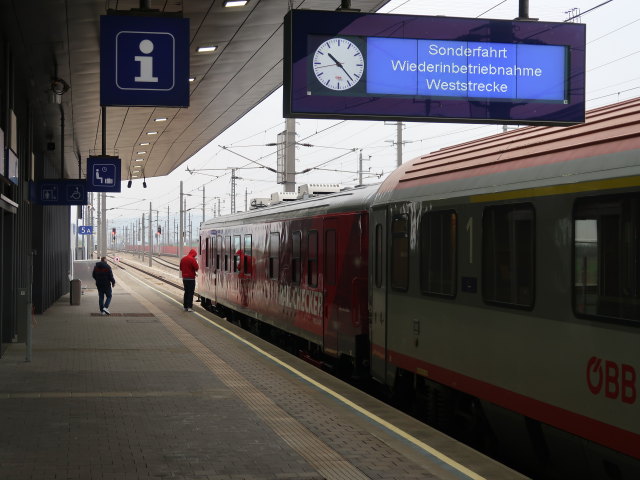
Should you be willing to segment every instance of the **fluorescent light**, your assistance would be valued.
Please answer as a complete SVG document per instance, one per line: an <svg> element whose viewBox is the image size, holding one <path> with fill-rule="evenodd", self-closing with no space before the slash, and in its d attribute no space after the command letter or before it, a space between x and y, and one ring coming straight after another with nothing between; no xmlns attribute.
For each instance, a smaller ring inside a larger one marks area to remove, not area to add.
<svg viewBox="0 0 640 480"><path fill-rule="evenodd" d="M156 135L159 133L156 131L150 131L152 132L147 132L147 135Z"/></svg>
<svg viewBox="0 0 640 480"><path fill-rule="evenodd" d="M190 77L189 80L189 82L193 82L195 81L195 77Z"/></svg>
<svg viewBox="0 0 640 480"><path fill-rule="evenodd" d="M235 7L240 7L245 6L248 2L248 0L226 0L224 3L224 7L228 8Z"/></svg>
<svg viewBox="0 0 640 480"><path fill-rule="evenodd" d="M217 46L202 46L197 48L197 52L200 53L209 53L214 52L217 48Z"/></svg>
<svg viewBox="0 0 640 480"><path fill-rule="evenodd" d="M153 120L156 122L162 122L167 121L167 118L161 117L162 118L157 118Z"/></svg>
<svg viewBox="0 0 640 480"><path fill-rule="evenodd" d="M146 146L151 144L148 142L144 142L139 144L141 146Z"/></svg>
<svg viewBox="0 0 640 480"><path fill-rule="evenodd" d="M146 151L139 151L138 150L137 155L143 155L147 153Z"/></svg>
<svg viewBox="0 0 640 480"><path fill-rule="evenodd" d="M145 160L142 158L138 158L134 160L137 162L141 162Z"/></svg>
<svg viewBox="0 0 640 480"><path fill-rule="evenodd" d="M134 170L136 168L142 168L142 166L140 165L135 165L133 166Z"/></svg>

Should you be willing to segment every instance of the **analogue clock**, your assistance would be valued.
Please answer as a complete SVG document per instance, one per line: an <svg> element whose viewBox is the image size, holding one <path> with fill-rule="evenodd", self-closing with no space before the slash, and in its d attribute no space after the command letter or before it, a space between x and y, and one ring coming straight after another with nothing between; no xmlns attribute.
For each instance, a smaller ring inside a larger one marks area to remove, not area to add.
<svg viewBox="0 0 640 480"><path fill-rule="evenodd" d="M339 91L348 90L357 84L363 76L364 68L364 58L359 48L352 42L343 38L332 38L323 42L316 50L313 57L313 70L316 77L321 84L325 87L332 90Z"/></svg>

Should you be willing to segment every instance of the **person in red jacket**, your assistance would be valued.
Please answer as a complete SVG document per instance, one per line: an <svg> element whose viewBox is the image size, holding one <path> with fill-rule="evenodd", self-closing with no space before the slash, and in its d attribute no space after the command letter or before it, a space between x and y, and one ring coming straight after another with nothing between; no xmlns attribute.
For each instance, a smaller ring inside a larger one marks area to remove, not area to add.
<svg viewBox="0 0 640 480"><path fill-rule="evenodd" d="M195 249L191 249L188 254L181 259L180 264L180 269L184 288L183 305L185 312L193 312L193 299L195 288L195 284L197 273L199 266L196 259L197 253Z"/></svg>

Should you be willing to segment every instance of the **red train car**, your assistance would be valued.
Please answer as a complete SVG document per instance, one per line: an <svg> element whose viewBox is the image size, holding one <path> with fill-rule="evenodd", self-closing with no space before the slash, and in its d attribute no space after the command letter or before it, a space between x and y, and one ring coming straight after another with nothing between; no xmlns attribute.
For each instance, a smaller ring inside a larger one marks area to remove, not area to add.
<svg viewBox="0 0 640 480"><path fill-rule="evenodd" d="M221 311L244 326L256 329L274 327L273 334L287 338L295 348L306 352L319 361L330 360L334 363L353 368L363 367L369 359L367 294L368 218L367 207L376 187L363 187L269 206L233 215L215 218L203 223L200 230L200 255L201 273L198 279L198 290L204 306Z"/></svg>

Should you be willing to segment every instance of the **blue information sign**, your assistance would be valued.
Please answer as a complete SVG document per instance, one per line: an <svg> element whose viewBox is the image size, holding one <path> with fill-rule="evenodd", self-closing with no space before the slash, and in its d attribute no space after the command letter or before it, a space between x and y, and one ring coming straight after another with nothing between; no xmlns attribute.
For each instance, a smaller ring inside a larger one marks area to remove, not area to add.
<svg viewBox="0 0 640 480"><path fill-rule="evenodd" d="M100 68L101 88L100 97L102 106L160 106L189 107L189 19L178 18L108 15L101 17L101 49Z"/></svg>
<svg viewBox="0 0 640 480"><path fill-rule="evenodd" d="M110 156L92 156L87 159L87 191L96 192L121 192L121 158Z"/></svg>
<svg viewBox="0 0 640 480"><path fill-rule="evenodd" d="M30 202L43 205L87 205L87 189L85 180L44 180L39 182L30 182Z"/></svg>
<svg viewBox="0 0 640 480"><path fill-rule="evenodd" d="M83 235L92 235L93 233L93 226L78 226L78 234Z"/></svg>

